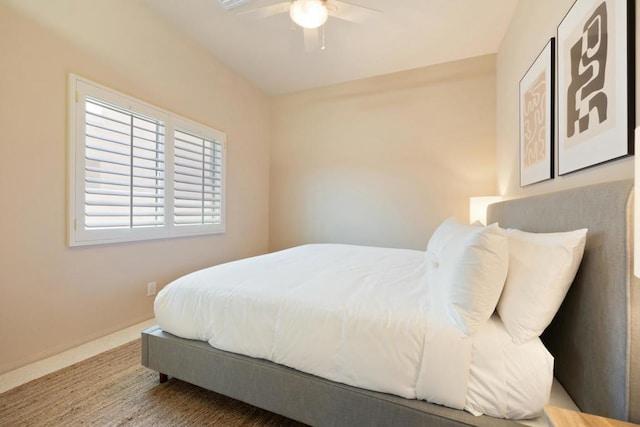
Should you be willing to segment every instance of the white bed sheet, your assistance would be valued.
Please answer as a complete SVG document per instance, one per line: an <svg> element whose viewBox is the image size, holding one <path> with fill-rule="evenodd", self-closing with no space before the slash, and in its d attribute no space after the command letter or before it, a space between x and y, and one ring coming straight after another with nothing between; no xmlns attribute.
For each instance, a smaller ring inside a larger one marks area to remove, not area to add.
<svg viewBox="0 0 640 427"><path fill-rule="evenodd" d="M572 399L558 380L554 378L550 398L548 405L569 410L576 412L582 412ZM538 417L530 419L520 420L519 423L530 427L554 427L545 414L543 414Z"/></svg>
<svg viewBox="0 0 640 427"><path fill-rule="evenodd" d="M548 400L551 387L553 362L540 340L531 340L526 346L513 344L498 318L494 317L471 338L462 338L446 321L438 307L431 307L429 294L438 290L426 281L424 252L408 250L325 244L304 246L208 268L180 278L163 289L157 296L154 306L157 321L163 330L181 337L206 341L216 348L268 360L335 381L363 388L442 404L476 414L482 413L503 418L525 418L538 415Z"/></svg>

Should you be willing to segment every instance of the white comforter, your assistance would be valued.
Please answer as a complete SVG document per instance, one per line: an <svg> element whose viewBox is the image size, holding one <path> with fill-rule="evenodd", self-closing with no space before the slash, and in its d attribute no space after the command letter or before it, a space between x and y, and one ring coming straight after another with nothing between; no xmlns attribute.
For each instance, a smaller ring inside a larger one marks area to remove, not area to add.
<svg viewBox="0 0 640 427"><path fill-rule="evenodd" d="M181 337L208 341L213 347L271 361L342 383L410 398L422 399L479 414L508 418L525 418L538 415L548 400L552 381L553 360L539 340L516 346L496 316L471 338L462 338L449 324L432 297L437 291L437 287L430 287L426 280L424 252L408 250L329 244L302 246L283 251L208 268L180 278L163 289L156 298L154 307L157 321L163 330Z"/></svg>

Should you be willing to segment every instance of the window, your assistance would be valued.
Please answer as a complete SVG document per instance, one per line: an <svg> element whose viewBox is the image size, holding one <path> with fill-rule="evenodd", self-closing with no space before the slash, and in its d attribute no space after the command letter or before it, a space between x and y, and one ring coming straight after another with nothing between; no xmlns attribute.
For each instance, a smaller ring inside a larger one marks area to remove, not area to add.
<svg viewBox="0 0 640 427"><path fill-rule="evenodd" d="M70 75L70 149L69 174L70 178L69 241L70 246L130 241L224 232L224 174L226 134L154 107L74 75Z"/></svg>
<svg viewBox="0 0 640 427"><path fill-rule="evenodd" d="M174 133L174 224L178 226L193 225L215 224L221 222L222 204L221 196L222 176L222 148L216 140L208 139L176 129Z"/></svg>

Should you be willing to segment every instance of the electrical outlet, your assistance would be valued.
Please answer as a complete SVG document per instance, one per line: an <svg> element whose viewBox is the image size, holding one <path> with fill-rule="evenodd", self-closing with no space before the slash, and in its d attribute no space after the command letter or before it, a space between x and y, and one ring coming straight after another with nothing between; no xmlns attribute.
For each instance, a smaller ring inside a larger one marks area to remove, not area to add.
<svg viewBox="0 0 640 427"><path fill-rule="evenodd" d="M156 282L149 282L147 285L147 296L154 296L156 293Z"/></svg>

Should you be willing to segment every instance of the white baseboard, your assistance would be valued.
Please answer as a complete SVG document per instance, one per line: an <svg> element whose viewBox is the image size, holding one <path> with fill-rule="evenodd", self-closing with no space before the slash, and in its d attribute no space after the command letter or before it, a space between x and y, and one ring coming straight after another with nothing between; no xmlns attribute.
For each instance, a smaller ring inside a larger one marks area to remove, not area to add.
<svg viewBox="0 0 640 427"><path fill-rule="evenodd" d="M40 377L96 355L131 341L139 337L142 330L155 324L155 319L151 319L111 334L58 354L0 375L0 393L1 393Z"/></svg>

